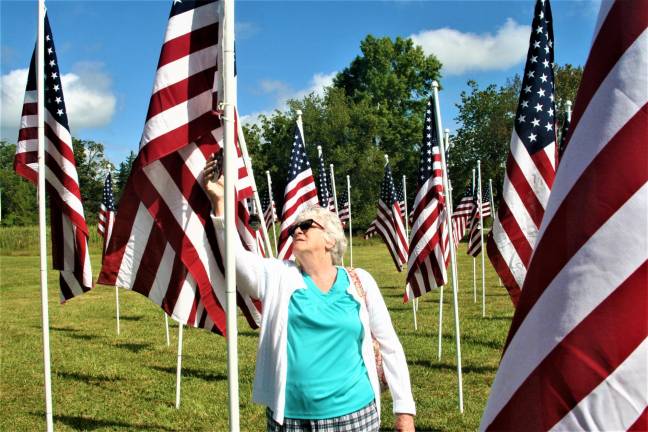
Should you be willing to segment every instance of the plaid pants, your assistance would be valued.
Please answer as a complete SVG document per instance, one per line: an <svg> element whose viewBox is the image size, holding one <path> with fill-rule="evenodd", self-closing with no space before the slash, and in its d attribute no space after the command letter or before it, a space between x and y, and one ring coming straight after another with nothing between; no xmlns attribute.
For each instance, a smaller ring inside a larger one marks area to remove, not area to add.
<svg viewBox="0 0 648 432"><path fill-rule="evenodd" d="M284 423L282 426L274 420L270 409L266 409L267 425L267 432L378 432L380 425L379 418L375 402L374 400L371 403L355 412L341 416L327 419L311 420L284 418Z"/></svg>

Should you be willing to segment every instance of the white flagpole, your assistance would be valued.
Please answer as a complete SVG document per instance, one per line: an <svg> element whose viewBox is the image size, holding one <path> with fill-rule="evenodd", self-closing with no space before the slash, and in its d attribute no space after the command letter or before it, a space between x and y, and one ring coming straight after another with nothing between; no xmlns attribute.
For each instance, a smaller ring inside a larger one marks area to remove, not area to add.
<svg viewBox="0 0 648 432"><path fill-rule="evenodd" d="M223 37L223 52L224 56L223 69L224 93L224 148L225 222L225 249L226 309L227 368L228 376L228 387L229 431L234 432L240 431L239 406L237 321L235 249L237 231L235 217L235 184L237 175L235 139L235 104L236 97L234 83L234 0L224 2Z"/></svg>
<svg viewBox="0 0 648 432"><path fill-rule="evenodd" d="M262 208L252 166L252 162L248 152L246 142L241 123L238 120L237 125L237 131L239 140L239 144L243 158L244 164L248 172L248 174L252 184L253 194L253 204L256 206L257 210ZM265 246L269 256L273 256L270 242L265 222L260 224L262 233L264 238ZM261 211L259 218L263 218L262 209Z"/></svg>
<svg viewBox="0 0 648 432"><path fill-rule="evenodd" d="M118 288L119 287L115 286L115 290L116 310L116 327L117 335L120 335L120 308L119 301Z"/></svg>
<svg viewBox="0 0 648 432"><path fill-rule="evenodd" d="M306 148L306 144L304 132L302 116L302 111L298 109L296 112L297 118L296 122L299 129L301 133L302 140L304 147L305 148Z"/></svg>
<svg viewBox="0 0 648 432"><path fill-rule="evenodd" d="M349 218L348 222L349 228L349 235L350 257L350 266L353 267L353 252L352 229L352 224L351 201L351 189L350 176L348 175L346 176L347 184L347 190L348 208Z"/></svg>
<svg viewBox="0 0 648 432"><path fill-rule="evenodd" d="M404 174L402 177L402 186L404 201L405 224L406 236L408 243L410 242L409 235L408 210L407 205L407 200L406 177ZM407 295L412 299L412 305L414 328L416 332L418 328L417 325L417 302L418 298L414 298L413 293L411 289L409 282L406 286Z"/></svg>
<svg viewBox="0 0 648 432"><path fill-rule="evenodd" d="M475 304L477 299L476 282L476 259L477 258L473 257L473 286L474 302ZM475 193L476 181L476 176L475 169L473 169L472 172L472 191L473 197Z"/></svg>
<svg viewBox="0 0 648 432"><path fill-rule="evenodd" d="M38 140L38 192L39 226L40 272L43 347L46 418L46 428L48 432L53 431L53 413L49 329L47 270L46 220L45 181L45 148L44 125L44 47L45 31L44 27L45 11L44 0L38 0L38 33L36 70L37 92Z"/></svg>
<svg viewBox="0 0 648 432"><path fill-rule="evenodd" d="M452 265L453 305L455 329L456 350L456 354L458 381L458 388L459 410L463 414L463 393L462 372L461 355L460 332L459 320L458 297L458 289L456 259L456 252L454 246L454 242L449 241ZM449 190L448 184L447 167L445 155L445 147L441 133L442 129L438 89L438 83L434 80L432 84L435 104L435 113L437 125L437 138L440 146L440 150L442 161L444 190ZM446 211L446 215L450 238L452 238L452 226L451 222L452 212L452 208L448 207Z"/></svg>
<svg viewBox="0 0 648 432"><path fill-rule="evenodd" d="M165 326L166 342L167 346L170 346L169 324L168 319L166 312L165 311L164 314Z"/></svg>
<svg viewBox="0 0 648 432"><path fill-rule="evenodd" d="M481 175L481 162L479 159L477 162L478 178L478 199L480 218L480 230L481 254L482 276L482 317L485 317L485 293L486 289L485 276L485 256L483 237L483 201Z"/></svg>
<svg viewBox="0 0 648 432"><path fill-rule="evenodd" d="M568 121L570 121L571 123L572 109L572 102L569 100L567 100L566 103L566 112Z"/></svg>
<svg viewBox="0 0 648 432"><path fill-rule="evenodd" d="M334 168L334 164L330 164L329 169L330 167L330 175L332 191L334 200L334 205L336 214L339 218L339 213L337 197L335 179Z"/></svg>
<svg viewBox="0 0 648 432"><path fill-rule="evenodd" d="M178 410L180 406L181 384L181 370L182 360L183 338L183 324L180 322L178 322L179 326L178 335L178 343L177 360L176 383L176 393L175 406Z"/></svg>
<svg viewBox="0 0 648 432"><path fill-rule="evenodd" d="M275 256L279 255L278 254L277 241L276 228L275 205L272 192L272 183L269 171L266 171L269 199L269 205L271 214L273 231L273 237L275 249Z"/></svg>

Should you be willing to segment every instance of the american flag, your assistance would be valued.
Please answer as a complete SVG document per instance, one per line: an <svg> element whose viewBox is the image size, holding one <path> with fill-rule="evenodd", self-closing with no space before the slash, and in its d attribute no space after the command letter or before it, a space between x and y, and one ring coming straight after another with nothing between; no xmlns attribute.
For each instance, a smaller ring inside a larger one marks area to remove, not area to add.
<svg viewBox="0 0 648 432"><path fill-rule="evenodd" d="M115 216L115 209L111 175L109 172L104 182L103 195L98 216L98 223L97 227L99 235L104 239L104 244L102 250L105 252L107 246L110 240L114 224Z"/></svg>
<svg viewBox="0 0 648 432"><path fill-rule="evenodd" d="M473 199L470 187L467 187L465 192L455 209L452 216L453 230L453 234L456 247L457 246L465 234L470 216L472 215L473 205Z"/></svg>
<svg viewBox="0 0 648 432"><path fill-rule="evenodd" d="M221 71L222 49L219 38L222 34L222 2L212 1L173 1L139 152L121 199L114 230L106 255L99 283L131 289L144 295L160 306L178 322L224 334L226 321L223 307L226 302L224 268L211 215L211 204L202 186L201 173L209 157L222 149L224 132L219 115L215 110L222 87ZM249 214L244 200L252 196L252 180L244 165L239 150L237 193L237 227L246 248L254 250L256 241L253 230L249 225ZM248 297L237 294L238 304L252 327L259 319L260 305ZM241 127L236 117L237 151Z"/></svg>
<svg viewBox="0 0 648 432"><path fill-rule="evenodd" d="M339 203L339 217L344 227L346 224L349 220L349 199L348 194L346 188L342 194Z"/></svg>
<svg viewBox="0 0 648 432"><path fill-rule="evenodd" d="M374 219L370 224L365 232L364 237L365 240L367 240L376 235L377 231L376 230L376 220Z"/></svg>
<svg viewBox="0 0 648 432"><path fill-rule="evenodd" d="M491 198L487 188L483 188L482 199L481 198L482 208L482 217L485 218L491 216Z"/></svg>
<svg viewBox="0 0 648 432"><path fill-rule="evenodd" d="M275 202L273 198L271 205L269 196L265 195L261 200L263 208L264 222L265 220L266 227L271 227L274 222L278 219L277 216Z"/></svg>
<svg viewBox="0 0 648 432"><path fill-rule="evenodd" d="M45 175L47 193L50 198L50 214L53 268L60 271L60 297L61 303L91 289L93 285L88 248L88 230L85 219L75 161L57 58L52 33L47 15L45 15L45 57L44 61L45 89L44 95ZM38 126L36 52L35 48L31 59L14 164L14 168L17 173L34 184L38 184Z"/></svg>
<svg viewBox="0 0 648 432"><path fill-rule="evenodd" d="M418 186L413 209L413 221L409 249L407 282L410 284L414 297L419 297L435 288L447 284L447 274L446 270L449 258L449 235L446 221L447 215L445 206L446 200L443 185L443 175L441 155L437 135L438 131L434 111L433 98L429 99L427 106L425 116L418 175Z"/></svg>
<svg viewBox="0 0 648 432"><path fill-rule="evenodd" d="M333 195L329 186L328 174L325 165L323 155L321 151L321 147L318 146L318 174L317 189L319 202L321 207L326 208L335 213L335 206L334 199Z"/></svg>
<svg viewBox="0 0 648 432"><path fill-rule="evenodd" d="M384 170L384 177L381 186L381 192L378 203L377 210L377 215L374 224L376 232L382 237L393 259L398 271L402 271L402 266L407 262L408 246L405 230L396 193L395 186L391 170L390 164L386 163Z"/></svg>
<svg viewBox="0 0 648 432"><path fill-rule="evenodd" d="M286 260L293 259L292 248L292 237L288 235L288 230L294 222L301 211L313 205L319 204L317 190L313 176L311 166L305 151L303 133L298 124L295 124L294 138L290 161L288 169L288 178L284 193L284 202L282 212L282 221L280 229L278 258Z"/></svg>
<svg viewBox="0 0 648 432"><path fill-rule="evenodd" d="M401 217L405 218L406 208L406 204L405 197L404 195L402 186L398 183L396 183L395 186L397 198L400 210L401 216Z"/></svg>
<svg viewBox="0 0 648 432"><path fill-rule="evenodd" d="M478 194L478 190L476 187L473 192L473 199L471 215L468 220L468 242L467 253L474 257L478 256L482 248L481 244L482 240L482 227L480 209L482 201Z"/></svg>
<svg viewBox="0 0 648 432"><path fill-rule="evenodd" d="M599 430L603 431L648 430L648 264L648 171L646 167L646 134L648 119L648 2L615 1L602 3L593 43L576 100L568 143L547 205L538 240L512 323L507 342L481 423L481 430Z"/></svg>
<svg viewBox="0 0 648 432"><path fill-rule="evenodd" d="M492 229L488 237L487 250L490 260L509 293L514 304L516 304L522 287L554 179L557 161L557 153L554 108L554 82L553 65L554 61L552 19L549 0L537 0L534 13L527 59L511 140L502 195Z"/></svg>

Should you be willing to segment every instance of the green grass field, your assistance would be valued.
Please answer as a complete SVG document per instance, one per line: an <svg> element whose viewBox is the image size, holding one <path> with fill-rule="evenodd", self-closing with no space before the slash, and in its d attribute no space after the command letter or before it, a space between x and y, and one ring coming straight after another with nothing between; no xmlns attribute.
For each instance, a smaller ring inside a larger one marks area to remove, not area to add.
<svg viewBox="0 0 648 432"><path fill-rule="evenodd" d="M179 410L174 409L177 325L171 325L171 346L166 345L163 312L140 294L120 289L121 334L116 336L114 287L98 286L90 292L61 306L58 301L58 273L49 270L49 301L54 421L56 430L148 430L155 431L200 430L224 431L228 429L226 351L225 339L202 330L186 329L184 337L182 403ZM458 412L456 363L451 289L444 290L442 359L437 358L439 291L431 293L421 299L418 314L418 331L414 331L411 305L402 303L404 275L396 272L385 247L375 239L367 241L354 237L354 265L369 270L379 283L407 357L418 412L416 423L418 430L476 430L497 368L513 311L512 305L487 261L486 293L487 317L481 317L481 259L477 259L478 281L478 302L474 304L472 286L472 258L465 255L465 244L461 245L459 254L461 341L463 365L464 414ZM3 412L0 418L0 430L44 430L44 405L42 343L38 259L33 228L0 228L0 402ZM257 335L241 318L239 324L240 423L242 431L265 431L265 409L251 402ZM385 430L394 429L389 392L383 395L382 424ZM99 269L100 250L98 237L94 233L91 238L92 262L95 279Z"/></svg>

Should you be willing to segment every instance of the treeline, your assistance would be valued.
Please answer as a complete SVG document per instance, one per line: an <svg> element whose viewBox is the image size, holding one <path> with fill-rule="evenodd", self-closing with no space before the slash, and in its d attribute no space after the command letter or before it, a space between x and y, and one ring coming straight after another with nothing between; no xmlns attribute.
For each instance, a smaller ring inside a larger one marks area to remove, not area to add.
<svg viewBox="0 0 648 432"><path fill-rule="evenodd" d="M385 153L389 155L396 181L400 184L403 174L408 178L407 191L410 204L416 191L416 174L423 129L423 114L435 79L443 85L440 61L433 55L428 56L408 38L391 39L368 36L360 44L361 54L336 76L331 87L326 89L323 95L311 94L299 99L289 101L287 110L260 117L258 123L245 125L244 130L260 193L267 194L265 173L268 169L272 175L274 198L281 209L297 109L302 111L307 152L315 171L318 144L322 146L326 162L335 164L338 197L346 186L346 174L351 176L354 226L361 230L375 217ZM451 138L453 143L448 160L456 203L470 179L477 159L481 159L484 179L492 178L496 196L501 188L521 79L515 75L503 86L490 85L482 89L474 81L467 81L468 90L462 92L457 121L460 126ZM103 145L97 142L74 139L74 149L87 220L94 223L99 208L105 176L109 170L113 173L117 201L128 177L135 153L116 167L106 160ZM0 186L2 190L2 223L6 225L37 223L35 188L14 174L12 167L15 145L0 141ZM556 98L556 118L562 120L565 100L574 100L582 73L582 67L555 66Z"/></svg>

